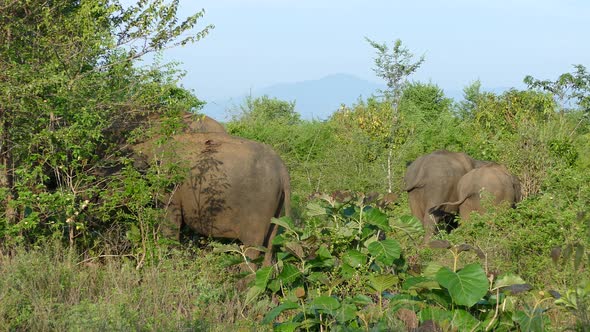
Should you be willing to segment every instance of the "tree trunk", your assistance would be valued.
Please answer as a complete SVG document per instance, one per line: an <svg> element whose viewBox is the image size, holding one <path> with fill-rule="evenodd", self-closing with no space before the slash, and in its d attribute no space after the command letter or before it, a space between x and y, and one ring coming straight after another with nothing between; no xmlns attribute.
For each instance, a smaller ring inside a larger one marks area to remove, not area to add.
<svg viewBox="0 0 590 332"><path fill-rule="evenodd" d="M388 188L388 193L392 193L392 166L391 168L392 160L392 147L389 147L388 151L387 168L388 176L387 174Z"/></svg>

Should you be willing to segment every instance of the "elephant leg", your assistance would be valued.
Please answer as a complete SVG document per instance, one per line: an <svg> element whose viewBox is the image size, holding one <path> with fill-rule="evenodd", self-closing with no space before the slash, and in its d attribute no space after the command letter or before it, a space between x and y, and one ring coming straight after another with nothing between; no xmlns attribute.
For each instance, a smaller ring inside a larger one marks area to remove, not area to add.
<svg viewBox="0 0 590 332"><path fill-rule="evenodd" d="M423 242L425 243L429 242L431 238L436 232L436 218L431 214L426 212L423 217L422 221L425 233Z"/></svg>
<svg viewBox="0 0 590 332"><path fill-rule="evenodd" d="M278 229L278 225L274 224L271 223L269 227L268 234L268 236L266 240L266 247L267 251L266 251L263 263L263 266L269 266L272 264L273 250L273 246L272 242L277 233Z"/></svg>
<svg viewBox="0 0 590 332"><path fill-rule="evenodd" d="M466 221L470 219L471 212L476 211L480 213L484 212L482 206L481 208L480 202L478 198L472 197L474 198L469 198L463 202L460 206L459 210L460 214L462 220L466 220Z"/></svg>
<svg viewBox="0 0 590 332"><path fill-rule="evenodd" d="M183 218L182 207L177 205L170 205L166 210L166 217L161 226L161 231L164 236L169 239L173 239L177 241L180 241L181 230L183 225Z"/></svg>

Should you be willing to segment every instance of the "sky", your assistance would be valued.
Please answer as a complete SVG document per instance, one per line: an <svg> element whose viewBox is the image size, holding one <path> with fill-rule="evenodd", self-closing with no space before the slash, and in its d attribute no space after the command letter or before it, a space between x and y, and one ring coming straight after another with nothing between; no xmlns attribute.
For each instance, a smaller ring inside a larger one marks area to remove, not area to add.
<svg viewBox="0 0 590 332"><path fill-rule="evenodd" d="M484 88L524 88L523 79L527 74L540 79L555 79L560 74L572 71L574 63L590 67L590 0L446 0L406 1L386 0L180 0L180 16L186 16L205 8L205 16L198 22L197 29L213 23L215 27L205 38L194 44L166 51L163 58L167 61L181 61L180 68L187 72L181 84L195 92L199 98L208 101L246 94L250 91L276 84L313 80L337 73L351 74L368 81L381 82L373 73L375 51L364 38L391 45L398 38L417 58L424 54L425 62L410 79L416 81L433 83L446 90L460 90L479 78Z"/></svg>

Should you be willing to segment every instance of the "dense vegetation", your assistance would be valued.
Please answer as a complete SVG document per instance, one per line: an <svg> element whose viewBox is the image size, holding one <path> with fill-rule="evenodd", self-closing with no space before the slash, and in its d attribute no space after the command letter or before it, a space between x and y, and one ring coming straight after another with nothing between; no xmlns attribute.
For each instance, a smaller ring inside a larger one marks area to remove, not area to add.
<svg viewBox="0 0 590 332"><path fill-rule="evenodd" d="M160 197L181 179L178 168L136 170L127 150L156 116L171 119L157 129L168 134L180 126L177 115L184 111L197 112L203 103L178 83L181 76L174 65L160 64L158 54L165 49L200 40L212 27L194 28L203 11L179 23L176 16L178 2L144 1L125 9L116 1L0 1L0 10L0 326L1 330L224 330L235 327L317 330L396 330L434 323L445 330L559 330L569 327L586 332L590 327L590 212L590 75L581 64L552 81L523 77L529 88L496 94L483 91L478 81L465 88L464 101L451 101L437 85L407 81L425 59L412 62L412 55L398 40L392 47L367 40L376 49L375 72L389 87L381 94L341 107L326 121L303 121L295 111L295 103L266 96L248 99L226 126L230 133L272 145L288 165L292 180L294 216L275 220L285 230L276 240L277 264L252 272L246 293L236 290L241 271L231 265L241 260L239 245L214 243L215 250L197 240L179 244L160 236L159 226L163 216ZM406 163L425 153L442 148L505 164L522 182L525 199L513 210L494 209L484 216L474 216L451 233L441 233L430 247L421 246L422 225L409 215L407 196L401 189ZM140 60L151 53L156 55L152 65L140 67Z"/></svg>

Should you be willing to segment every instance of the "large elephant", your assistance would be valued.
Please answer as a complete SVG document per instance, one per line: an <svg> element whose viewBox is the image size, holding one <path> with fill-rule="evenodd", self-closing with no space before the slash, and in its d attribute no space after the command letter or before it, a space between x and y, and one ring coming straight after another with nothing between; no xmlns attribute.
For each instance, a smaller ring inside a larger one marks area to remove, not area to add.
<svg viewBox="0 0 590 332"><path fill-rule="evenodd" d="M187 112L183 112L177 116L179 117L170 117L169 120L173 120L167 124L175 126L174 128L180 128L182 133L227 133L223 125L210 117L209 116ZM148 125L157 131L162 130L162 126L164 122L160 114L148 115ZM176 122L175 123L175 119L180 121Z"/></svg>
<svg viewBox="0 0 590 332"><path fill-rule="evenodd" d="M456 186L462 176L471 170L486 163L486 162L476 160L464 153L452 152L444 150L438 150L426 155L421 156L409 165L404 177L405 185L404 190L408 192L411 211L413 215L422 221L425 231L425 235L424 242L428 241L437 230L437 225L444 216L440 214L434 215L430 213L430 209L444 202L454 201L458 199ZM458 211L458 207L452 206L447 206L443 211L448 214L453 214Z"/></svg>
<svg viewBox="0 0 590 332"><path fill-rule="evenodd" d="M197 115L189 113L183 114L183 121L187 126L188 132L199 133L203 133L207 132L212 133L227 133L224 127L220 123L213 119L205 115Z"/></svg>
<svg viewBox="0 0 590 332"><path fill-rule="evenodd" d="M456 209L458 206L460 215L463 220L468 220L472 210L482 213L486 212L480 203L483 191L493 194L494 199L493 204L499 205L503 202L508 202L512 207L522 199L520 181L503 166L495 163L488 164L474 169L464 175L457 184L458 200L451 202L446 202L432 208L431 212L434 213L438 210Z"/></svg>
<svg viewBox="0 0 590 332"><path fill-rule="evenodd" d="M263 264L270 265L272 256L272 240L276 234L277 226L271 223L271 218L280 216L283 209L286 215L290 215L290 181L287 169L280 157L267 145L221 133L188 133L184 132L174 136L166 143L156 146L153 139L135 146L135 153L150 161L155 161L161 166L175 161L188 170L187 178L173 192L167 200L167 212L173 234L179 238L181 226L186 225L199 234L217 238L239 239L245 246L264 246L268 249ZM259 256L258 250L250 250L248 256L253 259Z"/></svg>

